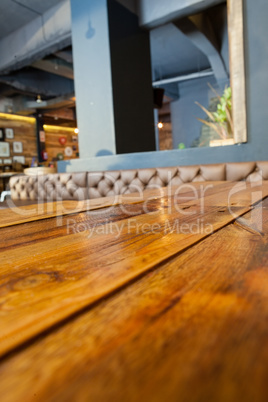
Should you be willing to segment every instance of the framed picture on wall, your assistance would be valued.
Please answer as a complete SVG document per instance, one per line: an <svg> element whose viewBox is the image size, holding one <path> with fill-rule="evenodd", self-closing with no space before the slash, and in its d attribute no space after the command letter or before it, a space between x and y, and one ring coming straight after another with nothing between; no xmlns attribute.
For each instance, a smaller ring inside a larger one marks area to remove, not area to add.
<svg viewBox="0 0 268 402"><path fill-rule="evenodd" d="M0 128L0 141L4 141L5 139L5 133L3 128Z"/></svg>
<svg viewBox="0 0 268 402"><path fill-rule="evenodd" d="M10 147L9 143L5 142L0 142L0 157L9 157L10 155Z"/></svg>
<svg viewBox="0 0 268 402"><path fill-rule="evenodd" d="M23 156L14 156L13 158L13 162L17 162L23 164L25 164L25 157Z"/></svg>
<svg viewBox="0 0 268 402"><path fill-rule="evenodd" d="M4 164L11 165L12 163L12 159L4 159Z"/></svg>
<svg viewBox="0 0 268 402"><path fill-rule="evenodd" d="M14 142L13 143L13 152L16 153L22 153L23 151L23 146L22 142L18 142L16 141Z"/></svg>
<svg viewBox="0 0 268 402"><path fill-rule="evenodd" d="M73 149L69 146L67 146L64 151L64 152L67 157L71 157L73 153Z"/></svg>
<svg viewBox="0 0 268 402"><path fill-rule="evenodd" d="M5 132L6 139L13 139L14 137L14 132L12 128L7 128L6 127Z"/></svg>

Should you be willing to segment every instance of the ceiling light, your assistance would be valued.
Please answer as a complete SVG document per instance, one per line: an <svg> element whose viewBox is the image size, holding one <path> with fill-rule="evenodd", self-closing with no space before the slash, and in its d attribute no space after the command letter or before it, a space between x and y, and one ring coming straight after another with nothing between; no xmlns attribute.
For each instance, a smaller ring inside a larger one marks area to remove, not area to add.
<svg viewBox="0 0 268 402"><path fill-rule="evenodd" d="M37 103L41 103L42 102L41 95L37 95L36 101Z"/></svg>
<svg viewBox="0 0 268 402"><path fill-rule="evenodd" d="M74 132L74 128L62 126L46 125L45 123L43 126L44 131L55 131L59 132L63 131L64 133L67 132L73 133Z"/></svg>

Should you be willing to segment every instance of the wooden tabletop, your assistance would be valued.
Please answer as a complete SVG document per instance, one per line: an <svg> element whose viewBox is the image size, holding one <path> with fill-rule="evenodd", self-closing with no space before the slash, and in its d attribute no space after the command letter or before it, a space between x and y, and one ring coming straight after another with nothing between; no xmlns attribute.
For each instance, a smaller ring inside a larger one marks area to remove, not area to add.
<svg viewBox="0 0 268 402"><path fill-rule="evenodd" d="M56 168L48 167L44 166L40 166L38 167L29 167L24 169L24 174L32 176L48 174L52 173L56 173Z"/></svg>
<svg viewBox="0 0 268 402"><path fill-rule="evenodd" d="M0 253L1 257L0 290L0 379L1 401L217 401L268 401L268 262L267 243L268 221L268 183L250 183L210 182L206 183L189 183L176 188L149 190L141 194L133 194L82 202L69 201L36 205L0 211Z"/></svg>
<svg viewBox="0 0 268 402"><path fill-rule="evenodd" d="M14 175L20 174L17 172L9 171L7 172L0 172L0 178L9 178L13 176Z"/></svg>

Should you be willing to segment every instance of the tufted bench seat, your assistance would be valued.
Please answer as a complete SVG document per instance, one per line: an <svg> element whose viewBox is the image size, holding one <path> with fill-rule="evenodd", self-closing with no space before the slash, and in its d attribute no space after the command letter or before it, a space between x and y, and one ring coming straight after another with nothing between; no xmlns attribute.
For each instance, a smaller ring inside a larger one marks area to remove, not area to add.
<svg viewBox="0 0 268 402"><path fill-rule="evenodd" d="M33 176L23 175L13 176L13 180L9 182L10 186L11 196L12 200L36 200L43 201L66 200L82 200L88 198L87 179L87 172L82 172L80 173L57 173Z"/></svg>
<svg viewBox="0 0 268 402"><path fill-rule="evenodd" d="M249 181L268 180L268 161L261 161L259 162L246 162L203 165L137 169L95 172L81 172L49 174L40 176L13 176L10 180L11 199L16 200L37 200L42 201L65 200L77 200L90 199L121 194L125 194L142 191L146 189L164 187L169 185L178 186L184 183L203 181L239 181L244 180Z"/></svg>
<svg viewBox="0 0 268 402"><path fill-rule="evenodd" d="M176 186L180 185L184 183L202 181L236 181L245 180L249 181L268 180L268 162L246 162L244 163L233 163L206 165L165 167L161 168L152 168L128 170L109 171L97 172L88 172L88 184L89 198L96 198L120 194L125 194L152 188L165 187L169 185Z"/></svg>

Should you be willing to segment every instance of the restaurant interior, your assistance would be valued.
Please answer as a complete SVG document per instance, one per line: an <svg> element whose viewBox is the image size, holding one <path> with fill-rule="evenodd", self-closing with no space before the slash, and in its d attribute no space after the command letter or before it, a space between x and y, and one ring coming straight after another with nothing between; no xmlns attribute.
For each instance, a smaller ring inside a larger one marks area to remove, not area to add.
<svg viewBox="0 0 268 402"><path fill-rule="evenodd" d="M0 0L0 251L2 270L0 277L0 385L3 402L34 401L133 401L238 402L267 402L268 326L268 251L267 244L268 222L268 83L267 0Z"/></svg>
<svg viewBox="0 0 268 402"><path fill-rule="evenodd" d="M5 142L9 149L0 151L2 171L15 171L32 166L52 166L61 172L79 170L111 170L113 166L122 169L207 163L266 160L266 74L267 46L263 39L265 35L265 25L255 8L245 1L243 5L243 43L241 56L232 58L233 70L230 66L229 55L236 42L231 16L227 17L227 3L221 0L187 2L175 6L173 2L167 2L166 11L160 9L159 2L135 1L113 1L105 8L105 4L90 2L38 1L11 1L1 3L0 30L1 47L0 82L0 127L2 134L1 142ZM231 85L232 75L236 74L239 112L243 112L243 138L234 138L231 132L226 139L197 119L209 120L200 106L214 112L217 107L217 96L222 96L225 88ZM96 27L106 34L101 36L97 35ZM102 12L102 20L98 20L100 7ZM14 148L13 142L21 142ZM130 154L128 159L123 154Z"/></svg>

